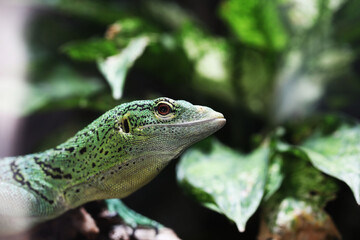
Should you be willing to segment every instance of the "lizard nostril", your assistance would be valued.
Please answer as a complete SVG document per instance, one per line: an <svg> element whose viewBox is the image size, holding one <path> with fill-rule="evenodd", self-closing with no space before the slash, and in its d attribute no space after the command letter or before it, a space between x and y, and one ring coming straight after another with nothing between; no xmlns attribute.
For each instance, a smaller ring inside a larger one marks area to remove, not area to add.
<svg viewBox="0 0 360 240"><path fill-rule="evenodd" d="M128 118L124 117L122 122L124 123L122 124L124 129L125 134L126 133L129 133L130 132L130 128Z"/></svg>
<svg viewBox="0 0 360 240"><path fill-rule="evenodd" d="M197 106L197 111L198 113L202 113L206 112L205 108L201 106Z"/></svg>

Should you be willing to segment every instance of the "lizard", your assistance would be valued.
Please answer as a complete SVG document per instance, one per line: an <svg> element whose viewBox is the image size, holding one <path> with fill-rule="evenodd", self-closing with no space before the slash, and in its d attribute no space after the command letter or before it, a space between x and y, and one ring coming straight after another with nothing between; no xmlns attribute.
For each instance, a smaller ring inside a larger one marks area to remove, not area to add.
<svg viewBox="0 0 360 240"><path fill-rule="evenodd" d="M126 197L152 180L172 159L176 158L188 147L212 134L224 126L226 120L222 114L204 106L195 105L183 100L174 100L164 97L153 100L140 100L122 104L105 113L65 142L53 148L37 153L22 156L8 157L0 160L0 236L15 234L26 230L40 223L57 217L68 211L91 201L108 199L109 203L115 199L120 199Z"/></svg>

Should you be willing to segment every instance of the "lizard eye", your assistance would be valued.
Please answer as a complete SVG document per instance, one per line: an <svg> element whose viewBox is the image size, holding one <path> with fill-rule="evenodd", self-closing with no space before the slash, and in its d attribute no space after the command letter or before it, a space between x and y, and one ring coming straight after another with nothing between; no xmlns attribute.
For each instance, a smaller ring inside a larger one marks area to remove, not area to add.
<svg viewBox="0 0 360 240"><path fill-rule="evenodd" d="M156 108L156 109L158 113L159 114L163 116L164 116L170 113L172 110L171 106L167 103L159 103Z"/></svg>

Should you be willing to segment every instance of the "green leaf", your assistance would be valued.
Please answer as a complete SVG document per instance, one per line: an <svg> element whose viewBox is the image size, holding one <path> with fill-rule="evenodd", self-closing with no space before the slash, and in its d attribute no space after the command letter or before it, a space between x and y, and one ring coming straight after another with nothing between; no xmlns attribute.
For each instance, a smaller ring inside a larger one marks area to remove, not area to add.
<svg viewBox="0 0 360 240"><path fill-rule="evenodd" d="M112 90L112 94L115 99L119 99L122 97L125 80L126 75L128 70L134 63L136 59L140 57L150 42L150 38L146 36L141 36L131 40L127 46L118 54L98 61L98 66L100 70L108 82Z"/></svg>
<svg viewBox="0 0 360 240"><path fill-rule="evenodd" d="M283 165L283 158L277 154L271 158L270 161L268 168L268 176L266 181L265 190L264 200L267 200L279 189L284 178L284 175L282 171Z"/></svg>
<svg viewBox="0 0 360 240"><path fill-rule="evenodd" d="M254 46L274 50L281 50L287 45L288 37L281 20L277 4L278 1L256 0L249 1L247 0L228 0L223 3L220 10L220 13L222 17L241 42Z"/></svg>
<svg viewBox="0 0 360 240"><path fill-rule="evenodd" d="M94 61L100 58L110 57L108 56L114 55L118 52L117 49L116 44L112 41L104 39L89 39L91 40L72 42L67 44L62 47L62 51L66 53L70 57L73 59L83 61Z"/></svg>
<svg viewBox="0 0 360 240"><path fill-rule="evenodd" d="M240 232L244 231L246 223L258 207L264 194L265 183L267 175L268 153L268 148L261 147L248 155L243 155L227 147L216 141L212 141L209 151L193 148L189 150L181 157L181 161L177 169L177 179L187 192L200 201L201 204L209 208L225 215L236 223Z"/></svg>
<svg viewBox="0 0 360 240"><path fill-rule="evenodd" d="M314 166L325 173L341 180L348 184L352 191L358 204L360 204L360 149L358 145L360 137L360 125L354 125L356 126L344 125L329 135L324 135L316 134L305 142L304 143L301 148L307 154Z"/></svg>
<svg viewBox="0 0 360 240"><path fill-rule="evenodd" d="M282 150L278 150L279 157L283 159L283 164L282 173L284 178L280 188L275 195L277 198L281 195L281 198L288 197L292 197L292 198L305 201L319 207L324 207L331 200L335 198L336 191L338 190L337 185L334 179L328 176L323 174L317 169L313 165L304 151L295 146L288 145L286 150L286 144L282 144Z"/></svg>
<svg viewBox="0 0 360 240"><path fill-rule="evenodd" d="M328 231L327 227L331 220L327 213L323 209L330 200L334 199L338 189L335 179L323 174L313 166L306 154L298 148L294 146L288 145L279 141L276 145L277 152L275 156L272 160L282 163L281 168L282 183L277 192L263 202L262 208L263 219L271 233L275 235L282 233L285 236L299 232L306 226L310 228L325 227L324 231ZM270 170L268 175L271 176Z"/></svg>

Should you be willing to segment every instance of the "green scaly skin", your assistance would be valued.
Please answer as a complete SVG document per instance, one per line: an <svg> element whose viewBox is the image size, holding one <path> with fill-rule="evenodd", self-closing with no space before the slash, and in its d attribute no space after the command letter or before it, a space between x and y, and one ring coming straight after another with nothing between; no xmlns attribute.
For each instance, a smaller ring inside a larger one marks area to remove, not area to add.
<svg viewBox="0 0 360 240"><path fill-rule="evenodd" d="M149 182L173 159L192 144L210 135L220 129L226 123L223 115L207 107L197 106L182 100L177 101L167 98L159 98L154 100L136 101L120 105L107 112L67 141L52 149L39 153L16 157L10 157L0 160L0 235L16 233L25 230L37 223L55 218L67 211L90 201L114 198L124 198Z"/></svg>

